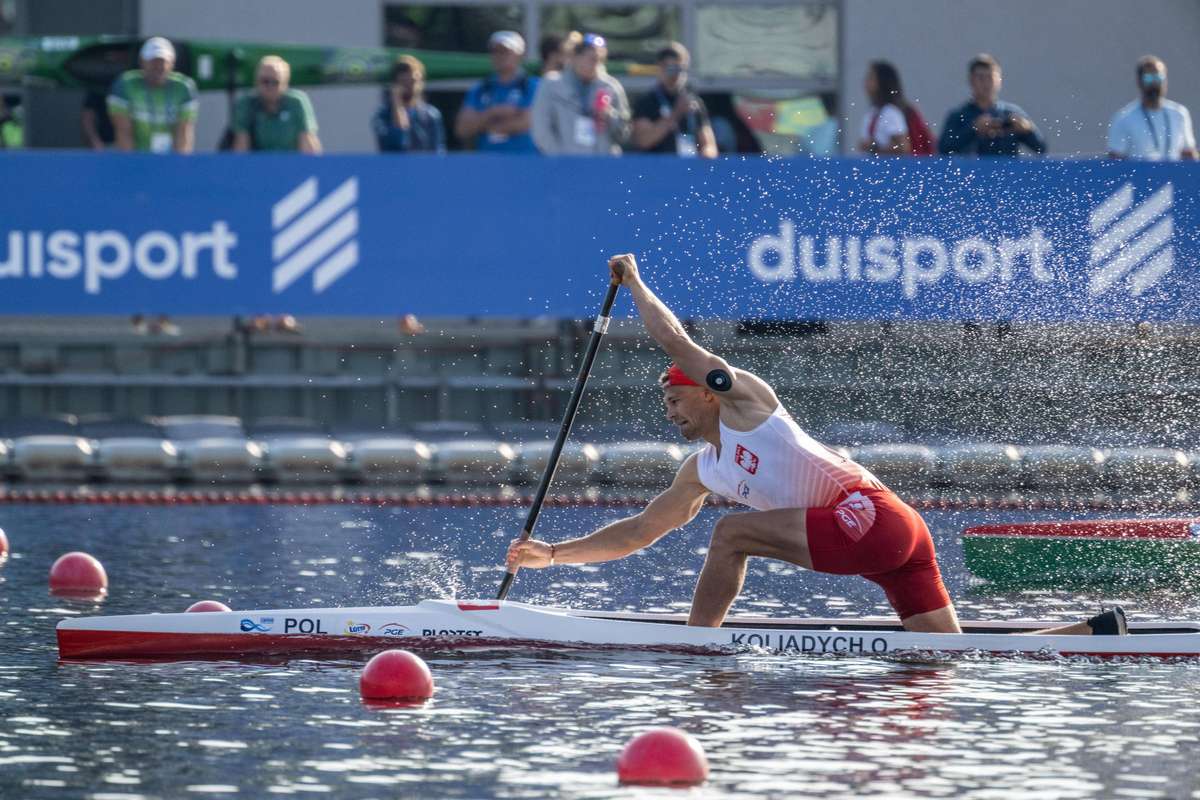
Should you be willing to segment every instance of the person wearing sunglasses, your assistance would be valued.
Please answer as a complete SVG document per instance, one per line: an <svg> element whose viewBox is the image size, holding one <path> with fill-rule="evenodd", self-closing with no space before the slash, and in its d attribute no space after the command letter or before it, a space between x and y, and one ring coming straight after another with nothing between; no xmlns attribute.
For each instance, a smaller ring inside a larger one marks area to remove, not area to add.
<svg viewBox="0 0 1200 800"><path fill-rule="evenodd" d="M289 151L313 154L321 153L321 144L317 135L317 122L311 103L304 92L289 87L290 65L278 55L268 55L261 59L256 69L255 90L252 94L240 98L236 106L232 125L234 133L233 149L240 152L251 151Z"/></svg>
<svg viewBox="0 0 1200 800"><path fill-rule="evenodd" d="M160 153L191 153L194 148L194 131L198 108L197 86L192 79L174 70L176 58L175 49L168 39L156 36L146 40L139 52L140 68L126 71L115 80L109 92L107 103L115 134L116 147L121 150Z"/></svg>
<svg viewBox="0 0 1200 800"><path fill-rule="evenodd" d="M1119 110L1111 120L1108 135L1108 152L1110 157L1160 161L1195 160L1198 156L1189 110L1183 105L1166 99L1167 69L1163 60L1155 56L1144 56L1137 62L1136 77L1140 97Z"/></svg>
<svg viewBox="0 0 1200 800"><path fill-rule="evenodd" d="M607 47L604 37L587 33L576 46L569 65L559 73L545 77L540 84L532 109L532 126L533 138L539 150L545 155L621 155L623 144L628 140L630 113L628 101L622 85L605 70Z"/></svg>
<svg viewBox="0 0 1200 800"><path fill-rule="evenodd" d="M632 141L635 148L641 152L671 154L683 157L716 158L717 146L706 108L702 100L686 85L691 56L682 44L673 41L657 53L658 82L652 91L634 104Z"/></svg>

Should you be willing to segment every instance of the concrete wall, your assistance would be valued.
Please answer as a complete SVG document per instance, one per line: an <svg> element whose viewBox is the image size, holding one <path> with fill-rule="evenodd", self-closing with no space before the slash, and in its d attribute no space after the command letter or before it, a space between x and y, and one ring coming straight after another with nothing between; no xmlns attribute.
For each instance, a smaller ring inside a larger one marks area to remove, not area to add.
<svg viewBox="0 0 1200 800"><path fill-rule="evenodd" d="M1200 2L1193 0L895 0L844 0L846 19L841 87L850 147L855 142L866 104L861 85L867 62L880 58L891 60L900 69L907 95L915 100L938 133L947 110L967 99L966 64L972 55L983 50L997 57L1004 69L1003 97L1022 106L1046 135L1051 155L1088 155L1104 152L1109 118L1121 106L1135 98L1134 65L1138 57L1151 52L1167 61L1169 72L1168 96L1200 114Z"/></svg>
<svg viewBox="0 0 1200 800"><path fill-rule="evenodd" d="M176 37L216 38L338 46L378 46L383 43L381 0L256 0L249 2L242 0L141 0L141 33L146 36L158 34ZM369 118L379 105L380 93L373 87L307 89L316 110L322 142L328 151L360 152L376 150L369 127ZM197 150L208 151L214 150L227 123L226 97L221 93L202 94L200 117L197 127Z"/></svg>

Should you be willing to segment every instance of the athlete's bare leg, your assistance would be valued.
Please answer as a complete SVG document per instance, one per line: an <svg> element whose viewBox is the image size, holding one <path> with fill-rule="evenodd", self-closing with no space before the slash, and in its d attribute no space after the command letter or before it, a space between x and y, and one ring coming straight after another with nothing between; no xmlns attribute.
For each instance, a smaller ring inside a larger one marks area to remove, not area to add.
<svg viewBox="0 0 1200 800"><path fill-rule="evenodd" d="M689 619L689 625L719 627L742 589L749 556L765 557L789 562L807 569L813 569L807 542L806 515L805 509L782 509L778 510L731 514L719 520L714 528L707 557L696 587ZM912 632L937 633L957 633L961 630L954 607L950 605L933 611L909 616L901 621L905 629ZM1036 632L1042 634L1071 635L1092 635L1092 629L1086 621Z"/></svg>
<svg viewBox="0 0 1200 800"><path fill-rule="evenodd" d="M906 631L924 633L961 633L961 629L953 604L933 611L912 615L902 620L902 624Z"/></svg>
<svg viewBox="0 0 1200 800"><path fill-rule="evenodd" d="M811 557L807 548L806 515L805 509L782 509L778 510L730 514L718 521L714 528L707 557L696 587L689 621L690 625L717 627L721 625L730 607L742 589L748 556L757 556L786 561L812 570Z"/></svg>

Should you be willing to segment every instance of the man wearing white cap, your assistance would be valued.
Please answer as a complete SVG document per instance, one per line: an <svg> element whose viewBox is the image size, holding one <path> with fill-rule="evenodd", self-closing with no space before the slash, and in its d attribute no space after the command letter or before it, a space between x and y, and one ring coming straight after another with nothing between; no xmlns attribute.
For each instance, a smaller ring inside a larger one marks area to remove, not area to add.
<svg viewBox="0 0 1200 800"><path fill-rule="evenodd" d="M194 146L194 130L198 101L196 84L189 77L173 71L175 52L173 45L164 37L152 37L145 42L140 51L140 69L126 71L113 83L108 99L108 107L116 135L116 147L126 151L191 153Z"/></svg>
<svg viewBox="0 0 1200 800"><path fill-rule="evenodd" d="M466 144L472 143L479 151L530 153L537 152L530 134L530 111L538 81L524 72L521 65L525 49L524 39L515 31L497 31L490 36L488 44L494 69L494 73L473 87L468 93L455 121L455 134Z"/></svg>

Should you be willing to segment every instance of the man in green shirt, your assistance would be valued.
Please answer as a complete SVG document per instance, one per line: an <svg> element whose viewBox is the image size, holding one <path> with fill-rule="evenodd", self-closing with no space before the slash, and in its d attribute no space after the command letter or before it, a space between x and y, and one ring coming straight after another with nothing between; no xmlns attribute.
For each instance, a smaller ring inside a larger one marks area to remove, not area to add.
<svg viewBox="0 0 1200 800"><path fill-rule="evenodd" d="M117 148L126 151L192 153L194 146L194 130L198 104L197 87L189 77L173 71L175 52L172 44L164 37L152 37L143 44L140 53L140 69L125 71L113 84L107 101L115 132Z"/></svg>
<svg viewBox="0 0 1200 800"><path fill-rule="evenodd" d="M317 135L317 123L310 101L304 92L289 88L290 65L278 55L268 55L261 59L256 70L255 93L239 99L235 109L233 124L235 151L289 151L316 154L321 153L321 145Z"/></svg>

